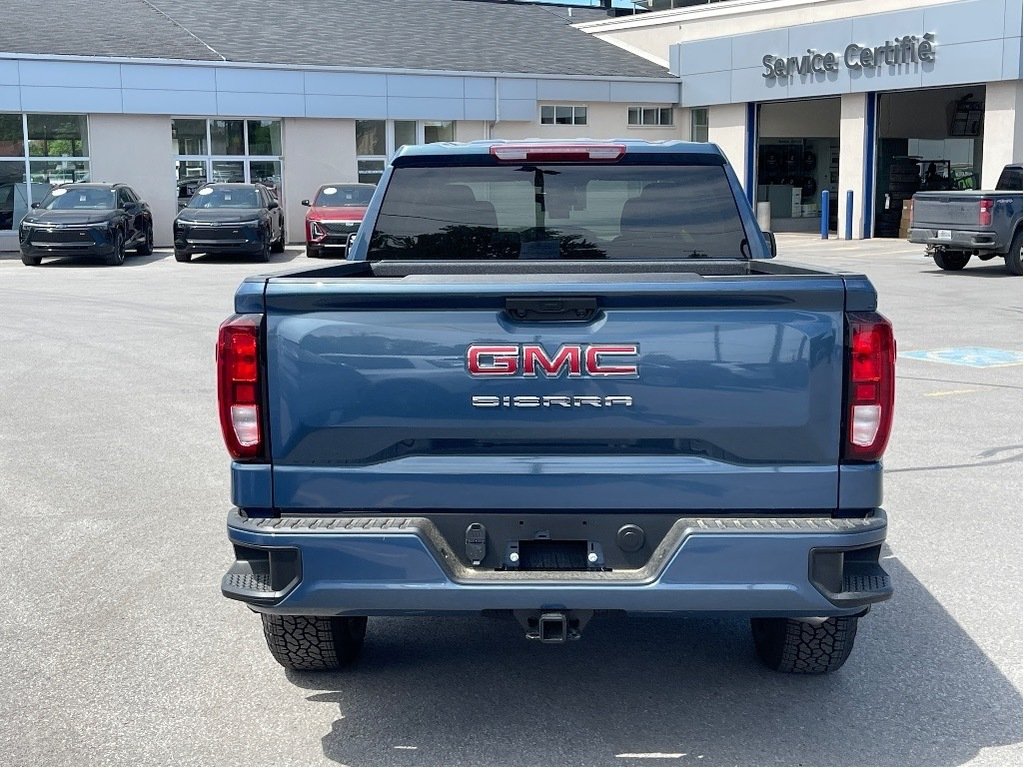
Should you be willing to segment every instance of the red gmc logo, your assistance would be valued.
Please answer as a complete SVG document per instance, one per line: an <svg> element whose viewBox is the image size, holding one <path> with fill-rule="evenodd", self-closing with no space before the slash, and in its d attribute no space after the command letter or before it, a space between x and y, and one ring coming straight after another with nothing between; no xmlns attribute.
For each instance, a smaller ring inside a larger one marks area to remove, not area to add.
<svg viewBox="0 0 1024 768"><path fill-rule="evenodd" d="M635 359L639 351L638 344L595 344L591 345L563 344L554 355L549 355L542 345L536 344L475 344L468 347L466 359L467 369L471 375L482 377L508 377L512 376L531 377L557 377L565 373L570 378L593 377L637 377L638 367Z"/></svg>

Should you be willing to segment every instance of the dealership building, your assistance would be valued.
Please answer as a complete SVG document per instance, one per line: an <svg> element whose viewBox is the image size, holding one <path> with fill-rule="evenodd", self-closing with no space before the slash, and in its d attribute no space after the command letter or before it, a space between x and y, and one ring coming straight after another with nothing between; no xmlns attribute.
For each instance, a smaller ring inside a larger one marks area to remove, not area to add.
<svg viewBox="0 0 1024 768"><path fill-rule="evenodd" d="M646 3L661 10L614 16L605 10L487 0L297 0L276 4L226 0L51 0L7 0L0 36L0 250L16 250L18 221L52 184L80 180L128 182L153 207L157 245L168 245L176 209L202 181L261 181L275 188L285 208L290 240L303 239L303 200L324 183L377 180L395 149L407 143L494 138L593 138L684 139L715 142L726 152L752 202L766 202L775 230L818 229L820 192L829 189L835 230L853 238L895 235L909 172L930 188L992 187L1003 164L1022 161L1021 8L1020 0L726 0L709 3ZM847 194L852 199L852 232L846 229Z"/></svg>

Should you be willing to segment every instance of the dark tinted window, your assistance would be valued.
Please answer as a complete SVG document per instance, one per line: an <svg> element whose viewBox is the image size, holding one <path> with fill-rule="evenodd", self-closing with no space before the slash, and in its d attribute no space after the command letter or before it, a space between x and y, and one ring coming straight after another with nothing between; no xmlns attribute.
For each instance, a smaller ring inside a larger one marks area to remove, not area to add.
<svg viewBox="0 0 1024 768"><path fill-rule="evenodd" d="M996 190L1008 190L1021 191L1024 186L1024 175L1021 167L1008 166L1003 169L996 186Z"/></svg>
<svg viewBox="0 0 1024 768"><path fill-rule="evenodd" d="M197 191L188 204L189 208L211 209L218 208L257 208L261 207L255 187L205 187Z"/></svg>
<svg viewBox="0 0 1024 768"><path fill-rule="evenodd" d="M369 259L627 259L744 258L744 233L723 166L597 165L571 164L514 164L484 167L395 168L370 243Z"/></svg>
<svg viewBox="0 0 1024 768"><path fill-rule="evenodd" d="M115 206L115 194L113 190L93 187L67 187L53 189L41 202L40 207L49 210L112 210Z"/></svg>
<svg viewBox="0 0 1024 768"><path fill-rule="evenodd" d="M314 202L314 206L331 207L364 207L368 205L374 192L374 186L342 185L333 185L321 188Z"/></svg>

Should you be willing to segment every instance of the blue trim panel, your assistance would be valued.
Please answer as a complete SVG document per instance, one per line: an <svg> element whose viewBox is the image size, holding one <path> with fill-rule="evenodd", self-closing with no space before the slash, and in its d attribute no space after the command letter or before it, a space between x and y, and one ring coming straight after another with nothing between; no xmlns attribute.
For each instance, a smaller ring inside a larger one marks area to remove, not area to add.
<svg viewBox="0 0 1024 768"><path fill-rule="evenodd" d="M273 507L272 467L268 464L244 464L237 462L231 462L231 503L240 508L248 510L261 509L269 509Z"/></svg>
<svg viewBox="0 0 1024 768"><path fill-rule="evenodd" d="M746 119L746 159L745 178L746 196L752 207L755 200L755 170L757 139L757 116L758 104L752 102L747 104Z"/></svg>
<svg viewBox="0 0 1024 768"><path fill-rule="evenodd" d="M863 95L866 100L865 119L864 154L864 176L863 237L868 240L873 234L873 208L876 138L876 124L877 96L876 92L868 92Z"/></svg>
<svg viewBox="0 0 1024 768"><path fill-rule="evenodd" d="M877 292L866 276L862 275L852 274L843 276L846 292L845 312L868 312L877 310Z"/></svg>
<svg viewBox="0 0 1024 768"><path fill-rule="evenodd" d="M883 470L880 462L860 465L841 465L839 480L839 510L851 510L872 509L877 507L881 504L883 496Z"/></svg>
<svg viewBox="0 0 1024 768"><path fill-rule="evenodd" d="M241 283L235 294L234 303L234 311L238 314L260 314L264 312L264 294L266 283L266 277L250 277Z"/></svg>
<svg viewBox="0 0 1024 768"><path fill-rule="evenodd" d="M275 504L280 509L318 511L337 508L386 510L388 514L400 514L402 510L441 509L479 509L481 505L507 509L535 510L541 498L545 507L569 511L692 509L742 510L764 507L796 509L826 509L837 498L838 466L735 465L695 456L618 456L614 457L572 456L415 456L364 466L334 467L274 466Z"/></svg>
<svg viewBox="0 0 1024 768"><path fill-rule="evenodd" d="M658 578L648 582L629 583L513 581L468 583L452 581L417 534L347 534L322 531L313 534L249 532L228 526L231 542L260 546L295 547L301 550L303 580L279 603L271 607L255 606L258 610L289 615L366 615L438 614L500 609L622 610L636 612L810 616L841 615L852 612L830 603L809 581L809 553L812 548L850 548L882 543L886 529L841 533L703 533L695 531L686 536Z"/></svg>

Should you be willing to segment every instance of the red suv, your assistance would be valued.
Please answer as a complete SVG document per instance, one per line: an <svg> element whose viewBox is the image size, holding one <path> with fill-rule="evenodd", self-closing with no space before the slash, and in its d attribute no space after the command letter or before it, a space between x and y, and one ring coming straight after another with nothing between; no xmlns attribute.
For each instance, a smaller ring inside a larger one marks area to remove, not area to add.
<svg viewBox="0 0 1024 768"><path fill-rule="evenodd" d="M303 200L302 205L309 207L305 223L307 257L339 256L345 258L350 239L357 232L375 188L373 184L328 184L320 187L312 203L308 200Z"/></svg>

